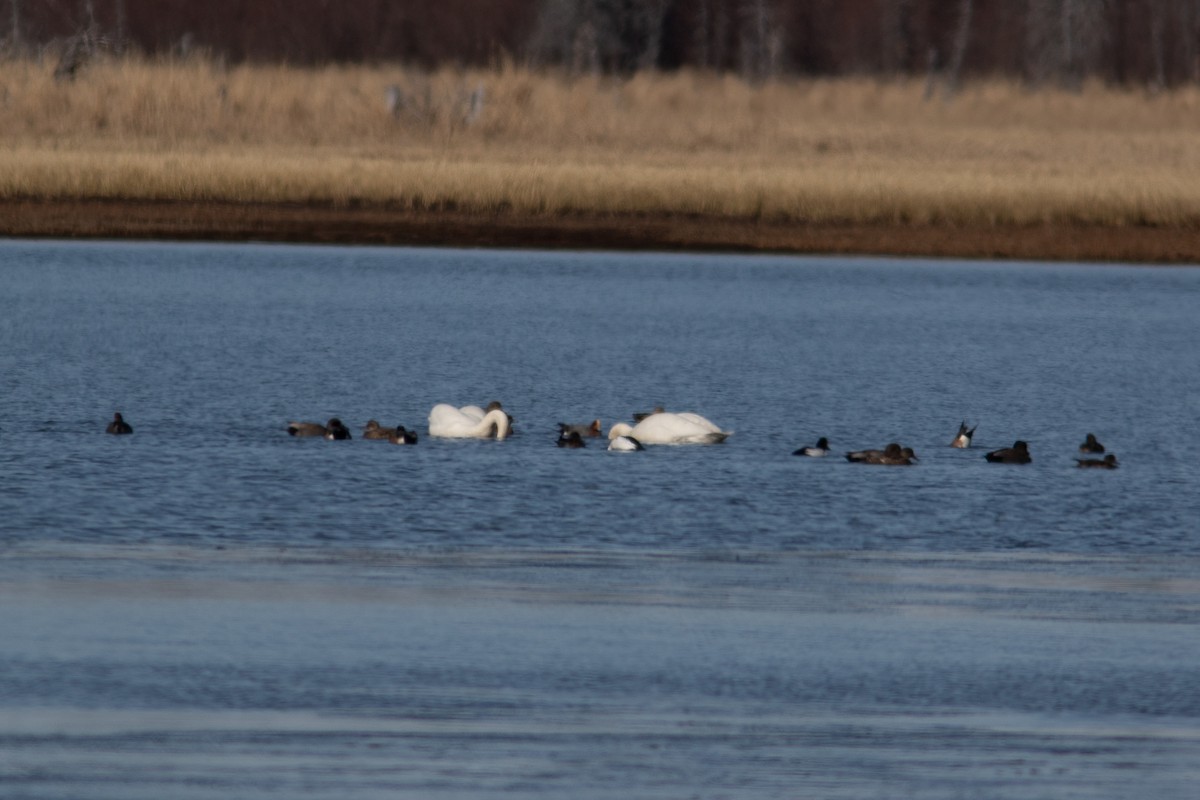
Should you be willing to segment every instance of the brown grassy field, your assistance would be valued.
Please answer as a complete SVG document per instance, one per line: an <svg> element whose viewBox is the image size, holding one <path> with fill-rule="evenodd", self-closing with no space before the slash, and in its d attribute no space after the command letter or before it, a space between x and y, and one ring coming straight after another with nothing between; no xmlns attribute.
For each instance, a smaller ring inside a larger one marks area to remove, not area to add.
<svg viewBox="0 0 1200 800"><path fill-rule="evenodd" d="M923 99L924 84L861 79L777 81L757 88L732 77L691 73L574 79L509 67L483 72L415 73L396 67L297 68L126 60L94 64L73 82L55 83L51 65L11 61L0 66L0 233L11 235L108 235L615 246L697 247L1200 261L1200 231L1200 89L1150 94L1091 86L1079 93L1032 91L1008 83L970 83L953 98ZM393 114L384 100L392 86L408 101Z"/></svg>

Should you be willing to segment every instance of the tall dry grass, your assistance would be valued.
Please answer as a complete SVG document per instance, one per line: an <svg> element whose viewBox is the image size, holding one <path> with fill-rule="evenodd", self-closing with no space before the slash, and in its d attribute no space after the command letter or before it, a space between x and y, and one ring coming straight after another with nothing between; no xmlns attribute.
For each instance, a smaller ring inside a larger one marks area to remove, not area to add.
<svg viewBox="0 0 1200 800"><path fill-rule="evenodd" d="M443 71L428 76L394 67L288 68L126 60L95 64L72 83L55 83L50 66L15 61L0 66L0 197L76 198L80 197L388 204L402 208L453 208L491 213L685 213L787 221L935 221L961 225L1066 221L1118 225L1196 226L1200 221L1200 91L1193 88L1155 95L1090 86L1080 93L1031 92L1007 83L971 84L951 100L923 100L923 84L862 79L781 81L758 87L710 74L639 75L630 80L576 79L507 67L488 72ZM400 87L409 104L394 116L385 103L389 86ZM483 109L468 123L470 93L484 89Z"/></svg>

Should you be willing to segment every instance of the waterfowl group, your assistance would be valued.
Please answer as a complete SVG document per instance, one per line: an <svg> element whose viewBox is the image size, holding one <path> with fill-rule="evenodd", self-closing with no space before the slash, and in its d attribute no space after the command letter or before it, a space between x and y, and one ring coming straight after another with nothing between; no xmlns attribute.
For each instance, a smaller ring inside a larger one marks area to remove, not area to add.
<svg viewBox="0 0 1200 800"><path fill-rule="evenodd" d="M895 466L908 466L920 460L911 447L902 447L899 443L891 443L883 449L873 449L850 451L845 454L846 460L855 463ZM1033 462L1027 441L1017 440L1011 446L990 451L983 456L989 463L1026 464ZM798 456L820 457L829 454L829 445L826 437L821 437L816 444L796 449L792 454ZM1105 459L1076 459L1078 467L1085 468L1115 469L1119 466L1116 457L1110 453ZM969 427L964 420L950 446L959 449L969 448L977 427ZM1104 453L1104 448L1090 432L1078 450L1082 453Z"/></svg>
<svg viewBox="0 0 1200 800"><path fill-rule="evenodd" d="M731 435L704 417L691 412L667 412L658 407L652 412L633 415L636 425L620 422L613 425L608 434L608 450L632 452L644 450L647 444L715 444L723 442ZM496 400L484 408L472 405L457 407L442 402L434 406L429 413L429 432L431 436L445 438L470 438L503 440L511 434L513 419ZM883 448L848 451L844 455L848 462L887 466L910 466L920 460L912 448L893 442ZM302 421L289 421L285 431L294 438L319 437L329 440L350 440L353 436L339 418L333 417L325 424ZM600 419L584 424L558 423L559 435L555 443L559 448L578 449L586 447L586 438L598 438L602 432ZM411 446L418 442L418 434L402 426L384 427L375 419L369 419L363 429L361 438ZM1012 446L989 451L983 456L989 463L1030 464L1032 460L1027 441L1017 439ZM821 436L815 444L793 450L792 455L817 458L829 455L831 451L828 439ZM1116 469L1119 465L1115 454L1107 454L1103 459L1076 458L1078 468ZM950 446L958 449L969 448L976 429L963 421ZM105 429L108 434L132 434L134 430L119 411ZM1078 449L1081 454L1102 454L1106 448L1089 432Z"/></svg>

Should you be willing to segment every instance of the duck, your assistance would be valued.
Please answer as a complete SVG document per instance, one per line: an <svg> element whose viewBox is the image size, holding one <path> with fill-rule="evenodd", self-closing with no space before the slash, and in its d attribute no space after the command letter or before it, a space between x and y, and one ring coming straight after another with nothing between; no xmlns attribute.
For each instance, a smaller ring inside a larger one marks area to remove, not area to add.
<svg viewBox="0 0 1200 800"><path fill-rule="evenodd" d="M1104 446L1098 441L1093 433L1087 433L1085 440L1079 447L1079 452L1085 454L1101 454L1105 452Z"/></svg>
<svg viewBox="0 0 1200 800"><path fill-rule="evenodd" d="M350 430L337 418L331 418L326 426L327 428L324 438L331 441L336 440L351 440L352 436Z"/></svg>
<svg viewBox="0 0 1200 800"><path fill-rule="evenodd" d="M845 459L853 463L862 463L875 465L908 466L919 460L912 448L908 447L903 447L898 443L890 443L882 450L875 449L846 452Z"/></svg>
<svg viewBox="0 0 1200 800"><path fill-rule="evenodd" d="M392 428L382 427L376 419L370 419L363 428L362 438L365 440L388 440L396 429Z"/></svg>
<svg viewBox="0 0 1200 800"><path fill-rule="evenodd" d="M805 446L793 451L792 455L798 456L819 457L827 456L831 452L827 438L821 436L815 445L809 446Z"/></svg>
<svg viewBox="0 0 1200 800"><path fill-rule="evenodd" d="M641 451L645 449L641 442L633 436L625 435L620 435L609 440L608 451L628 452Z"/></svg>
<svg viewBox="0 0 1200 800"><path fill-rule="evenodd" d="M1028 444L1022 440L1018 440L1009 448L1003 448L989 452L984 456L988 462L999 463L1024 464L1032 462L1028 449Z"/></svg>
<svg viewBox="0 0 1200 800"><path fill-rule="evenodd" d="M106 433L117 435L133 434L133 429L131 425L126 422L120 412L115 412L112 421L106 426Z"/></svg>
<svg viewBox="0 0 1200 800"><path fill-rule="evenodd" d="M733 431L723 431L713 423L700 415L689 412L676 413L660 412L648 416L633 426L623 422L614 424L608 433L609 441L622 436L631 436L643 444L714 444L723 442Z"/></svg>
<svg viewBox="0 0 1200 800"><path fill-rule="evenodd" d="M509 435L511 428L510 416L496 403L485 410L475 406L466 406L459 408L443 403L434 406L429 415L429 432L431 436L446 438L494 438L501 441Z"/></svg>
<svg viewBox="0 0 1200 800"><path fill-rule="evenodd" d="M576 430L564 431L560 432L559 438L556 443L558 447L567 448L584 448L586 445L582 435Z"/></svg>
<svg viewBox="0 0 1200 800"><path fill-rule="evenodd" d="M960 425L958 432L950 445L953 448L965 449L971 447L971 442L977 426L968 429L965 419Z"/></svg>
<svg viewBox="0 0 1200 800"><path fill-rule="evenodd" d="M1110 453L1106 455L1104 459L1076 459L1078 468L1088 468L1115 469L1119 466L1115 455Z"/></svg>
<svg viewBox="0 0 1200 800"><path fill-rule="evenodd" d="M557 423L561 434L567 434L572 432L576 432L583 437L598 437L602 435L601 419L595 419L591 423L585 424L577 424Z"/></svg>
<svg viewBox="0 0 1200 800"><path fill-rule="evenodd" d="M416 432L407 430L404 426L396 426L395 428L385 429L390 431L387 439L390 443L398 445L415 445L418 441L418 436Z"/></svg>
<svg viewBox="0 0 1200 800"><path fill-rule="evenodd" d="M338 418L332 418L324 425L313 422L289 422L286 429L289 435L296 437L320 437L332 440L337 439L343 440L352 438L349 431Z"/></svg>

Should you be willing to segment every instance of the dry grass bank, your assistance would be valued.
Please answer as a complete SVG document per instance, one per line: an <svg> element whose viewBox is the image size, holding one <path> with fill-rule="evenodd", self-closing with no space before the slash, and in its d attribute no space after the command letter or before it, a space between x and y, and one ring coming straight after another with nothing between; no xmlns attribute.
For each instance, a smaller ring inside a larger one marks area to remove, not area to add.
<svg viewBox="0 0 1200 800"><path fill-rule="evenodd" d="M951 101L924 101L920 82L881 83L873 80L782 81L755 89L733 78L689 73L572 81L517 69L425 76L390 67L345 67L314 70L248 66L225 69L208 62L160 63L125 61L95 65L73 83L54 83L51 66L17 62L0 65L0 201L97 199L234 204L304 204L533 217L537 218L682 216L783 225L991 227L1050 226L1165 229L1200 233L1200 91L1193 88L1152 96L1091 86L1081 93L1036 92L1000 82L971 85ZM401 87L409 106L394 116L384 104L389 85ZM484 103L471 122L470 94L482 86Z"/></svg>

